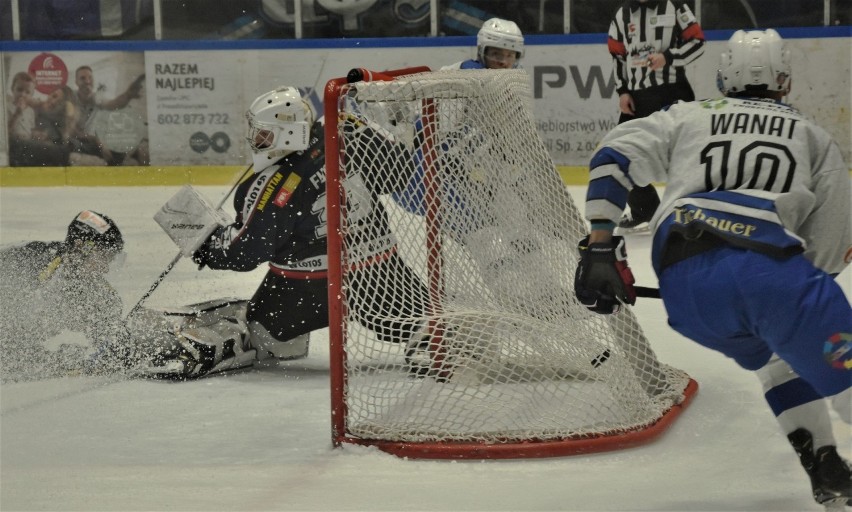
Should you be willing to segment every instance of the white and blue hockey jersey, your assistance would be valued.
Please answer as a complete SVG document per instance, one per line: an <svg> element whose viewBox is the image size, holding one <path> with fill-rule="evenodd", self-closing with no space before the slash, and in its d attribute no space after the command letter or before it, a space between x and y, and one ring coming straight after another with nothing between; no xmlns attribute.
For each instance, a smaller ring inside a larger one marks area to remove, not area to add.
<svg viewBox="0 0 852 512"><path fill-rule="evenodd" d="M831 274L840 273L852 257L852 217L850 210L850 175L840 150L829 134L790 106L775 101L751 98L723 98L676 104L663 111L619 125L605 137L590 164L590 178L585 215L588 220L618 220L625 206L629 188L659 182L666 183L666 190L652 223L654 230L652 262L658 274L665 244L671 232L679 232L688 238L702 231L709 232L736 246L748 248L780 257L802 252L818 267Z"/></svg>

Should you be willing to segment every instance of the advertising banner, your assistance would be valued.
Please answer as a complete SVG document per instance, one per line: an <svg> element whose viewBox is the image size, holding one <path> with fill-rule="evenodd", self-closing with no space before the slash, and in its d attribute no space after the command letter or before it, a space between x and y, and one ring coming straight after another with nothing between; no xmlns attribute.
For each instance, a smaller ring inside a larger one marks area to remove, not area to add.
<svg viewBox="0 0 852 512"><path fill-rule="evenodd" d="M328 80L345 75L353 66L379 70L427 64L421 61L431 60L424 51L407 48L382 48L379 52L375 49L272 49L198 52L171 51L146 53L146 72L149 93L148 116L151 122L152 165L232 165L249 163L250 157L245 139L245 112L253 99L263 93L283 85L295 86L313 105L315 112L321 113L323 88ZM464 59L470 52L470 48L451 48L444 54Z"/></svg>
<svg viewBox="0 0 852 512"><path fill-rule="evenodd" d="M165 52L147 52L145 66L149 94L148 113L153 165L232 165L242 163L246 158L243 112L253 97L247 97L244 92L256 73L255 52L231 51L188 52L169 51Z"/></svg>
<svg viewBox="0 0 852 512"><path fill-rule="evenodd" d="M6 123L4 132L8 138L9 165L22 167L80 165L145 165L149 163L144 54L140 52L51 51L3 53Z"/></svg>
<svg viewBox="0 0 852 512"><path fill-rule="evenodd" d="M619 114L611 61L606 44L596 45L530 46L522 64L532 77L536 119L539 132L557 165L586 166L595 148L603 137L617 122ZM850 106L850 38L822 38L818 39L786 39L787 47L791 51L793 75L791 92L786 101L825 128L840 145L847 162L852 165ZM724 41L707 41L703 56L686 68L686 72L697 99L713 98L721 95L716 86L716 73L721 54L727 45Z"/></svg>
<svg viewBox="0 0 852 512"><path fill-rule="evenodd" d="M473 46L410 47L269 49L190 51L104 52L74 51L3 53L6 118L2 128L8 131L10 165L139 165L172 166L201 165L244 165L250 161L245 142L245 111L255 96L283 85L296 86L320 113L322 92L328 79L343 76L353 67L382 70L425 65L436 69L474 56ZM619 114L611 60L602 34L601 44L528 44L521 64L530 76L537 129L557 166L586 166L599 142L616 124ZM793 58L793 89L787 101L820 124L836 139L850 162L850 38L787 39ZM697 98L718 97L715 78L718 59L725 45L724 41L707 41L704 55L686 69ZM89 103L63 115L58 113L64 92L80 100L81 91ZM78 135L65 133L73 117L78 128ZM29 83L18 84L16 77Z"/></svg>

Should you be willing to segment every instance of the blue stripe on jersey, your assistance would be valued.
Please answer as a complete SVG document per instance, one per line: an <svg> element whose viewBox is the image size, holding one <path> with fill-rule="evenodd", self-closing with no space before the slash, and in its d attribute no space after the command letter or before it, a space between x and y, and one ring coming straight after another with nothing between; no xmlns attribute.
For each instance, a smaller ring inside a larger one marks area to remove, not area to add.
<svg viewBox="0 0 852 512"><path fill-rule="evenodd" d="M628 190L621 185L617 180L610 176L600 178L591 180L588 187L586 198L587 203L591 201L600 200L606 201L618 207L623 210L627 202Z"/></svg>
<svg viewBox="0 0 852 512"><path fill-rule="evenodd" d="M783 412L813 401L819 400L823 398L809 383L800 378L796 378L772 388L765 393L765 397L772 410L776 417L781 415Z"/></svg>
<svg viewBox="0 0 852 512"><path fill-rule="evenodd" d="M619 152L609 147L604 147L595 153L590 162L590 181L586 197L587 201L604 200L619 207L623 210L627 201L628 191L620 182L610 175L599 177L594 177L594 169L614 165L633 183L628 173L630 162L628 158Z"/></svg>
<svg viewBox="0 0 852 512"><path fill-rule="evenodd" d="M484 65L476 60L470 59L461 63L460 69L485 69Z"/></svg>
<svg viewBox="0 0 852 512"><path fill-rule="evenodd" d="M716 191L706 192L691 194L687 197L694 198L703 198L715 201L720 201L736 205L768 211L775 211L774 201L771 199L755 196L748 194L739 193L735 191L718 190Z"/></svg>
<svg viewBox="0 0 852 512"><path fill-rule="evenodd" d="M626 176L628 173L630 160L625 155L610 147L603 147L594 154L590 162L590 171L600 166L615 163Z"/></svg>

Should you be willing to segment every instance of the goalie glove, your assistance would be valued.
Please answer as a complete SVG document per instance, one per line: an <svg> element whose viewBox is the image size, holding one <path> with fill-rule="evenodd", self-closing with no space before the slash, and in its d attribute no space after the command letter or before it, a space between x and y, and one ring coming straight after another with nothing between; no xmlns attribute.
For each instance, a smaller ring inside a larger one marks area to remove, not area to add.
<svg viewBox="0 0 852 512"><path fill-rule="evenodd" d="M195 252L204 245L217 228L228 225L231 221L222 210L215 207L203 196L190 185L186 185L167 201L155 215L154 219L181 250L181 254L186 257L194 257Z"/></svg>
<svg viewBox="0 0 852 512"><path fill-rule="evenodd" d="M209 250L206 243L193 253L191 257L192 261L197 265L198 270L202 270L206 266L208 265L209 257Z"/></svg>
<svg viewBox="0 0 852 512"><path fill-rule="evenodd" d="M626 259L626 250L623 238L619 236L613 236L610 242L590 244L588 236L580 241L578 248L580 258L575 275L575 293L579 301L593 312L601 314L612 314L618 312L622 303L635 305L636 293L633 286L635 281Z"/></svg>

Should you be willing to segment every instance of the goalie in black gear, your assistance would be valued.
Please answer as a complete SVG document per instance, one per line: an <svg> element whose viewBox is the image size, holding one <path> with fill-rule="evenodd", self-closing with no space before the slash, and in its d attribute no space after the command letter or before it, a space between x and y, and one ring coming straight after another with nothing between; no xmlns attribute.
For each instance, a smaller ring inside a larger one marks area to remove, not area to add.
<svg viewBox="0 0 852 512"><path fill-rule="evenodd" d="M121 319L123 302L105 277L110 267L123 261L124 240L118 226L108 216L89 210L78 213L68 227L64 241L35 241L4 248L0 253L0 293L3 306L0 310L0 345L2 352L0 375L3 381L23 381L60 376L79 371L99 373L123 370L133 356L128 350L128 335ZM64 331L83 334L89 344L63 343L53 350L46 343Z"/></svg>
<svg viewBox="0 0 852 512"><path fill-rule="evenodd" d="M198 266L217 270L250 271L267 262L270 268L250 301L221 300L198 305L183 311L165 315L169 329L176 334L173 346L158 352L144 371L157 377L190 378L251 365L257 360L269 358L295 359L308 356L308 333L328 326L325 158L323 121L314 122L312 110L294 87L282 87L259 96L248 109L249 143L253 153L254 174L239 184L234 195L235 222L217 227L191 254ZM360 272L400 273L401 278L387 281L419 291L420 300L401 305L382 298L393 294L376 293L374 289L352 289L352 295L363 298L357 311L361 323L384 341L401 332L415 338L421 327L413 322L383 320L378 318L408 318L421 316L429 293L397 253L384 208L377 197L402 184L381 182L368 176L353 176L344 182L349 198L363 197L368 206L356 228L368 231L371 239L385 242L372 245ZM375 148L400 161L413 161L406 148L387 133L382 148ZM344 123L347 130L381 130L362 118L352 117ZM372 281L372 286L390 286ZM360 158L354 152L349 158Z"/></svg>

